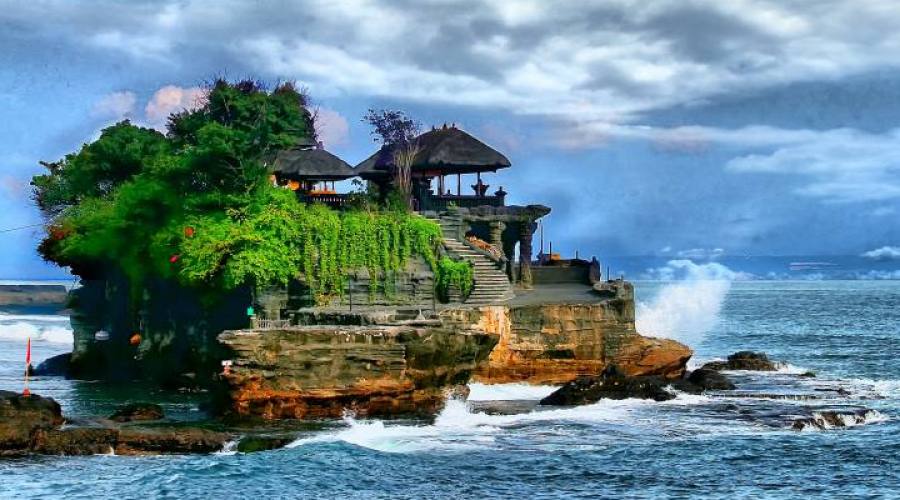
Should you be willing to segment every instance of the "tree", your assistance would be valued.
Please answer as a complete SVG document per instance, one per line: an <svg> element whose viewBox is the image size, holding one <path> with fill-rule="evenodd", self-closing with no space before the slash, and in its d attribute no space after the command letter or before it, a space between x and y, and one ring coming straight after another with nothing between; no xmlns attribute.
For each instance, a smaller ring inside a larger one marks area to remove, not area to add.
<svg viewBox="0 0 900 500"><path fill-rule="evenodd" d="M420 147L416 139L420 132L421 125L402 111L396 110L377 110L370 108L362 121L369 123L373 128L372 132L375 142L380 142L391 151L393 162L393 172L395 188L409 209L413 209L411 169L416 157L420 151Z"/></svg>

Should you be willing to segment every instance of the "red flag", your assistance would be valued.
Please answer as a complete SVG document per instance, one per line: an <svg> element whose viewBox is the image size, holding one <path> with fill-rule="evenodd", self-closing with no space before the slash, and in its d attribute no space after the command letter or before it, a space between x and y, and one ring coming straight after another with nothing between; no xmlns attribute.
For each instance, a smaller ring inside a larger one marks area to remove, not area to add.
<svg viewBox="0 0 900 500"><path fill-rule="evenodd" d="M29 336L27 340L26 361L26 366L31 364L31 343L30 338Z"/></svg>

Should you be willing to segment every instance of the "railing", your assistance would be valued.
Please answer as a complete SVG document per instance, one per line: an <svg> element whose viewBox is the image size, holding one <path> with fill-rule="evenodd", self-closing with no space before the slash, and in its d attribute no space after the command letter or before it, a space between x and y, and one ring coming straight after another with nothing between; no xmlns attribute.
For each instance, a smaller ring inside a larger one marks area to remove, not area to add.
<svg viewBox="0 0 900 500"><path fill-rule="evenodd" d="M496 246L478 238L473 236L470 236L465 238L465 243L477 250L479 250L494 261L499 263L504 262L507 260L502 251Z"/></svg>
<svg viewBox="0 0 900 500"><path fill-rule="evenodd" d="M267 319L255 317L251 317L251 321L252 329L261 330L282 329L291 326L291 320L287 319Z"/></svg>
<svg viewBox="0 0 900 500"><path fill-rule="evenodd" d="M463 208L472 208L482 206L489 206L500 207L505 205L505 196L489 196L467 195L427 195L420 200L420 210L429 210L440 211L445 210L452 206Z"/></svg>
<svg viewBox="0 0 900 500"><path fill-rule="evenodd" d="M298 193L298 199L303 202L308 203L321 203L334 208L343 208L348 202L348 195L335 193L324 194L302 193Z"/></svg>

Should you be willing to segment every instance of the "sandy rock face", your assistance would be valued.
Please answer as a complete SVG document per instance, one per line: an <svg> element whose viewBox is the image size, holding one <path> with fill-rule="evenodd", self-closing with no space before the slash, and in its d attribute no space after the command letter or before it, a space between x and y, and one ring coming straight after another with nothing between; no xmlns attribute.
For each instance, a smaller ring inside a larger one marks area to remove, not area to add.
<svg viewBox="0 0 900 500"><path fill-rule="evenodd" d="M644 337L637 333L634 326L634 302L630 284L626 283L616 296L591 303L482 307L476 312L470 312L468 319L472 328L482 328L488 332L499 336L499 342L486 363L480 365L474 376L475 381L486 383L525 382L535 384L562 384L581 376L598 375L608 366L616 365L628 376L652 375L674 380L684 375L686 363L693 353L687 346L673 340Z"/></svg>
<svg viewBox="0 0 900 500"><path fill-rule="evenodd" d="M253 416L267 419L338 418L347 410L366 416L435 413L443 406L447 392L466 383L478 363L485 359L497 340L495 336L470 330L453 331L437 326L422 327L404 326L305 326L276 330L256 331L248 330L225 332L219 336L220 342L231 349L234 356L232 369L224 377L230 389L231 411L239 416Z"/></svg>

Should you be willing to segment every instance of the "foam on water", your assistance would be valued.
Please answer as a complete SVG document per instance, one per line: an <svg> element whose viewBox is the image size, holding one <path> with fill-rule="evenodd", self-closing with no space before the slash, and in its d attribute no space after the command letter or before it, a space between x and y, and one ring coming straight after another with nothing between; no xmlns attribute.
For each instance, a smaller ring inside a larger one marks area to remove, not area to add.
<svg viewBox="0 0 900 500"><path fill-rule="evenodd" d="M11 323L0 324L0 340L19 341L23 342L30 337L33 341L73 345L73 333L71 329L57 324L48 324L38 321L16 321Z"/></svg>
<svg viewBox="0 0 900 500"><path fill-rule="evenodd" d="M467 400L471 401L506 401L539 400L549 395L556 390L559 386L537 385L533 385L522 383L500 384L493 384L469 383L470 393Z"/></svg>

